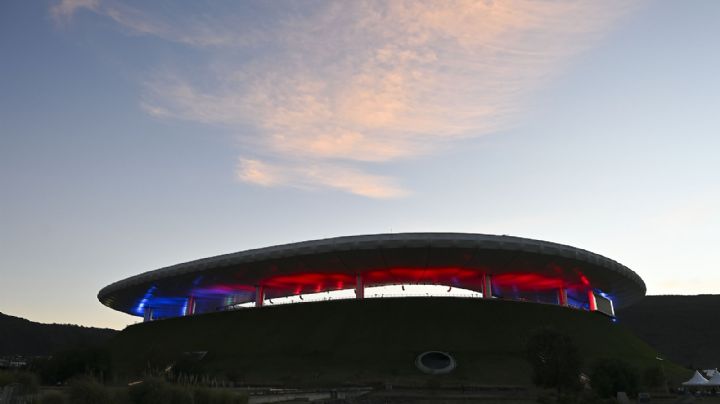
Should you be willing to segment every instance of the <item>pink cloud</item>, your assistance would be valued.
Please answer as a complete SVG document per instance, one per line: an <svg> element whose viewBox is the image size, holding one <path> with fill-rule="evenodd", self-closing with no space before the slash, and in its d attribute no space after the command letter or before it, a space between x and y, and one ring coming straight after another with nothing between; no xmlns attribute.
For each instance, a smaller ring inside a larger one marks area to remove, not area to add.
<svg viewBox="0 0 720 404"><path fill-rule="evenodd" d="M319 164L310 162L287 164L274 164L252 159L241 159L237 171L237 178L242 181L262 186L275 186L280 184L302 189L330 188L370 198L387 199L402 197L408 195L408 191L398 186L392 178L384 176L370 174L339 164Z"/></svg>
<svg viewBox="0 0 720 404"><path fill-rule="evenodd" d="M593 44L634 6L629 2L539 2L531 0L485 1L376 1L328 2L302 13L280 13L274 26L261 28L221 23L232 20L232 16L218 16L218 25L192 19L177 25L117 3L93 8L136 34L151 35L209 50L208 75L201 82L179 69L147 83L142 103L147 112L157 117L188 120L225 127L237 133L249 155L268 155L272 165L243 155L239 180L266 186L285 186L300 182L306 187L329 187L371 197L384 197L388 192L372 190L371 181L377 181L380 189L397 189L390 176L363 174L368 163L382 163L421 158L453 147L457 140L481 136L511 127L522 115L524 104L534 91L557 77L572 57ZM263 53L234 52L254 41L263 41ZM307 167L343 167L335 170L315 170Z"/></svg>

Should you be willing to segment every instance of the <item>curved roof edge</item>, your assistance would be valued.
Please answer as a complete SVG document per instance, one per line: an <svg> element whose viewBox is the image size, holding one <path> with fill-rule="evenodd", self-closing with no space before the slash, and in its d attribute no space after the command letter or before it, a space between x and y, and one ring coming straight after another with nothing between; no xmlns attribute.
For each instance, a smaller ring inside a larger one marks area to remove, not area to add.
<svg viewBox="0 0 720 404"><path fill-rule="evenodd" d="M99 291L98 299L102 301L102 297L131 286L214 268L257 262L273 259L348 250L408 247L443 247L503 249L560 256L592 264L618 273L641 287L644 295L646 287L642 278L629 268L613 260L586 250L558 243L505 235L495 235L468 233L422 233L397 233L345 236L305 241L252 249L195 260L145 272L110 284Z"/></svg>

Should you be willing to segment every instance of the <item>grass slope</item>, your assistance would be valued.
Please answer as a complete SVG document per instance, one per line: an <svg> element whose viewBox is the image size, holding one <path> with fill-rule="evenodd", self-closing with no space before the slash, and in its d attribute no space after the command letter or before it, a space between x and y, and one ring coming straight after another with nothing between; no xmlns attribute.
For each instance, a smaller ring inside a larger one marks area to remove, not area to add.
<svg viewBox="0 0 720 404"><path fill-rule="evenodd" d="M21 318L7 315L0 313L0 355L5 356L13 355L34 356L46 356L61 350L82 347L97 346L104 343L117 332L116 330L85 327L75 325L57 324L46 324L34 322Z"/></svg>
<svg viewBox="0 0 720 404"><path fill-rule="evenodd" d="M577 343L586 364L600 357L620 357L641 369L657 365L655 351L628 331L601 315L550 305L531 304L511 301L449 298L404 298L335 301L288 305L210 314L138 324L128 327L110 342L116 369L126 376L139 372L147 363L148 358L168 358L185 351L209 351L202 363L205 371L221 373L251 383L330 384L381 382L416 384L426 383L430 378L419 373L414 366L414 357L426 350L449 351L459 363L456 371L439 379L442 384L497 384L530 385L531 370L523 358L523 347L529 335L538 328L549 326L569 334ZM666 373L677 378L685 378L686 370L665 362Z"/></svg>
<svg viewBox="0 0 720 404"><path fill-rule="evenodd" d="M697 296L648 296L632 306L619 311L618 315L622 323L640 337L675 362L691 368L714 368L720 366L720 325L717 321L720 310L720 295L699 295Z"/></svg>

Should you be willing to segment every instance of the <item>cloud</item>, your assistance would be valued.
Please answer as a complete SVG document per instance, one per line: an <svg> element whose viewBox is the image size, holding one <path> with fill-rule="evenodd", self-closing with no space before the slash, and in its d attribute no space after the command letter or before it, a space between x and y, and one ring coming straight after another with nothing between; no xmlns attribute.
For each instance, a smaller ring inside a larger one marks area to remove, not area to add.
<svg viewBox="0 0 720 404"><path fill-rule="evenodd" d="M52 16L56 21L60 22L69 21L79 9L85 9L95 11L99 8L99 0L62 0L50 8L50 12Z"/></svg>
<svg viewBox="0 0 720 404"><path fill-rule="evenodd" d="M257 43L259 37L257 32L252 33L250 29L238 29L237 26L244 26L242 20L230 18L226 15L209 15L180 9L176 4L171 3L163 4L159 2L146 2L143 9L133 7L126 2L115 0L62 0L50 8L50 13L57 22L64 23L71 19L77 11L84 9L108 18L133 35L151 36L174 42L196 47L209 47L246 46L250 43Z"/></svg>
<svg viewBox="0 0 720 404"><path fill-rule="evenodd" d="M387 199L402 197L408 195L408 191L398 186L393 179L385 176L374 175L339 165L314 163L306 164L277 165L257 160L242 158L238 166L237 177L242 181L267 187L283 185L304 189L313 189L319 186L337 189L353 194L371 198Z"/></svg>
<svg viewBox="0 0 720 404"><path fill-rule="evenodd" d="M633 7L627 2L541 2L530 0L484 1L364 1L304 3L301 9L284 4L263 12L266 17L237 24L239 16L229 13L205 18L183 17L174 25L154 13L109 3L93 8L137 35L152 35L207 51L207 73L200 76L180 69L161 73L147 81L141 104L148 113L161 118L186 120L224 127L237 134L247 151L241 158L240 180L266 186L280 186L301 183L305 187L327 187L372 197L400 196L406 192L397 190L389 177L363 174L369 162L380 170L395 162L439 153L453 147L458 140L481 136L511 127L522 114L524 104L534 91L559 75L574 55L592 45ZM392 192L371 191L370 182L376 180L380 189L396 189ZM307 167L328 167L333 170L315 170Z"/></svg>

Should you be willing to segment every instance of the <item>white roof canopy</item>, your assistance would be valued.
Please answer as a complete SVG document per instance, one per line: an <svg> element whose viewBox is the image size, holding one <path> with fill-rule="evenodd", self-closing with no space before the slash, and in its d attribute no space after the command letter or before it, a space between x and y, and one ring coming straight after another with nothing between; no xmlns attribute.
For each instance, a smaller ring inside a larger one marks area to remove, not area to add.
<svg viewBox="0 0 720 404"><path fill-rule="evenodd" d="M720 372L715 372L715 374L710 379L707 384L713 386L720 386Z"/></svg>
<svg viewBox="0 0 720 404"><path fill-rule="evenodd" d="M703 377L698 371L695 371L694 375L687 381L682 383L683 386L703 386L708 385L708 380Z"/></svg>

